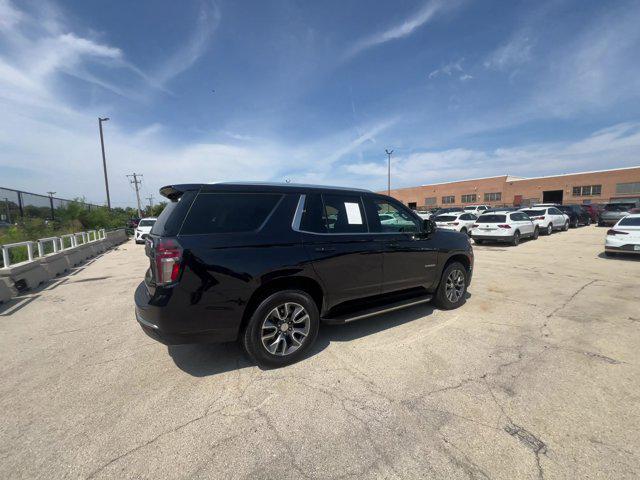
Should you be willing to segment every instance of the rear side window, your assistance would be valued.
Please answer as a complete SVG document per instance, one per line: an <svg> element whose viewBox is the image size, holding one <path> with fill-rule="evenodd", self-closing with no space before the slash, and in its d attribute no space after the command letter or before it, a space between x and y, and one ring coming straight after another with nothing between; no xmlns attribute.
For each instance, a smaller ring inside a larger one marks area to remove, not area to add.
<svg viewBox="0 0 640 480"><path fill-rule="evenodd" d="M180 233L187 234L240 233L255 231L259 229L282 197L282 194L256 193L201 193L196 198L186 218Z"/></svg>
<svg viewBox="0 0 640 480"><path fill-rule="evenodd" d="M543 216L546 214L545 210L524 210L523 212L530 217Z"/></svg>
<svg viewBox="0 0 640 480"><path fill-rule="evenodd" d="M640 217L631 217L633 218L626 217L621 220L618 225L621 226L640 226Z"/></svg>
<svg viewBox="0 0 640 480"><path fill-rule="evenodd" d="M315 193L313 194L307 194L305 199L303 212L300 225L300 229L303 231L318 233L326 233L326 216L324 213L324 209L321 196Z"/></svg>
<svg viewBox="0 0 640 480"><path fill-rule="evenodd" d="M195 191L186 191L177 201L170 201L165 207L153 226L151 232L153 235L164 236L174 236L178 234L180 228L197 192Z"/></svg>
<svg viewBox="0 0 640 480"><path fill-rule="evenodd" d="M484 214L486 215L481 215L477 220L478 223L502 223L506 222L506 215L488 214Z"/></svg>

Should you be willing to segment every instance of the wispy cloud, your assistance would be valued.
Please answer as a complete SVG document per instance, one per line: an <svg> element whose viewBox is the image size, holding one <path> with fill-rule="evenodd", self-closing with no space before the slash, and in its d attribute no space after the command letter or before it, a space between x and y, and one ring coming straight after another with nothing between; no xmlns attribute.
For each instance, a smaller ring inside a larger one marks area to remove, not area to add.
<svg viewBox="0 0 640 480"><path fill-rule="evenodd" d="M348 48L344 55L345 60L349 59L359 54L364 51L376 46L395 40L409 36L421 27L429 22L440 13L447 9L451 9L459 4L459 1L430 0L422 6L422 8L400 23L391 27L360 39Z"/></svg>
<svg viewBox="0 0 640 480"><path fill-rule="evenodd" d="M638 152L640 152L640 123L623 123L599 130L583 138L569 142L548 142L488 150L481 150L458 148L436 151L424 151L396 157L392 165L392 177L396 186L412 186L428 183L504 174L528 176L538 176L542 173L555 174L638 165ZM376 163L366 162L353 164L344 167L349 173L365 178L383 178L386 172L385 162ZM380 188L383 182L378 182Z"/></svg>
<svg viewBox="0 0 640 480"><path fill-rule="evenodd" d="M521 66L531 60L532 51L535 45L532 33L527 27L521 31L517 32L514 36L505 43L501 45L492 52L488 56L484 62L484 67L488 69L502 70L506 70Z"/></svg>
<svg viewBox="0 0 640 480"><path fill-rule="evenodd" d="M449 63L441 67L430 72L427 79L434 79L438 77L444 76L449 77L456 76L459 80L464 81L470 80L474 78L471 74L467 73L463 67L464 58Z"/></svg>

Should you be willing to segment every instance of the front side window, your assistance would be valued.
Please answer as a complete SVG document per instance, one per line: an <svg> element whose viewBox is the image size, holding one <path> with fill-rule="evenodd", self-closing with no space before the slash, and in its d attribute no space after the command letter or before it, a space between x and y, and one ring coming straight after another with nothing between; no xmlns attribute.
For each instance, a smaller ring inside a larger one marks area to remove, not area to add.
<svg viewBox="0 0 640 480"><path fill-rule="evenodd" d="M373 218L372 227L373 231L390 232L415 232L419 231L419 223L410 213L400 207L381 199L373 199L373 203L377 217L377 221Z"/></svg>
<svg viewBox="0 0 640 480"><path fill-rule="evenodd" d="M260 193L200 193L195 200L182 227L181 234L238 233L256 231L264 222L282 197L282 194Z"/></svg>

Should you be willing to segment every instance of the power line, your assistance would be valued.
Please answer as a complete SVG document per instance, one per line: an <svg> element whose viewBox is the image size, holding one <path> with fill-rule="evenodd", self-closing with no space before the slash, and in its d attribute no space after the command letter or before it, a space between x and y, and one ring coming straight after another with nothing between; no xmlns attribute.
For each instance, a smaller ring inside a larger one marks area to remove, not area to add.
<svg viewBox="0 0 640 480"><path fill-rule="evenodd" d="M125 175L130 178L130 182L134 187L136 192L137 204L138 217L140 218L142 217L142 213L140 197L140 185L142 181L140 178L144 176L142 174L138 174L134 172L130 175Z"/></svg>

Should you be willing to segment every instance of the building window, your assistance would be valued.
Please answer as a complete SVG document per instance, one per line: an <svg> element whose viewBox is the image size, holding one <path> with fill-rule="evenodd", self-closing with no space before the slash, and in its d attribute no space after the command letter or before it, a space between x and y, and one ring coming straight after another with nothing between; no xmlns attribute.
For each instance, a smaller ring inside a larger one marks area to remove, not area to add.
<svg viewBox="0 0 640 480"><path fill-rule="evenodd" d="M477 201L477 197L476 194L469 194L465 195L462 195L461 198L462 203L473 203Z"/></svg>
<svg viewBox="0 0 640 480"><path fill-rule="evenodd" d="M437 197L426 197L424 201L424 205L427 206L436 205L437 201Z"/></svg>
<svg viewBox="0 0 640 480"><path fill-rule="evenodd" d="M442 199L442 203L445 204L451 204L455 203L455 196L443 196Z"/></svg>
<svg viewBox="0 0 640 480"><path fill-rule="evenodd" d="M573 186L573 196L597 196L601 195L601 185L589 185L585 186Z"/></svg>
<svg viewBox="0 0 640 480"><path fill-rule="evenodd" d="M417 206L417 203L415 202L409 202L408 205L409 208L413 210L416 210Z"/></svg>
<svg viewBox="0 0 640 480"><path fill-rule="evenodd" d="M630 183L620 183L616 184L616 194L636 194L640 193L640 182L634 182Z"/></svg>
<svg viewBox="0 0 640 480"><path fill-rule="evenodd" d="M484 201L486 202L501 201L501 192L494 192L492 193L485 193L484 196Z"/></svg>

